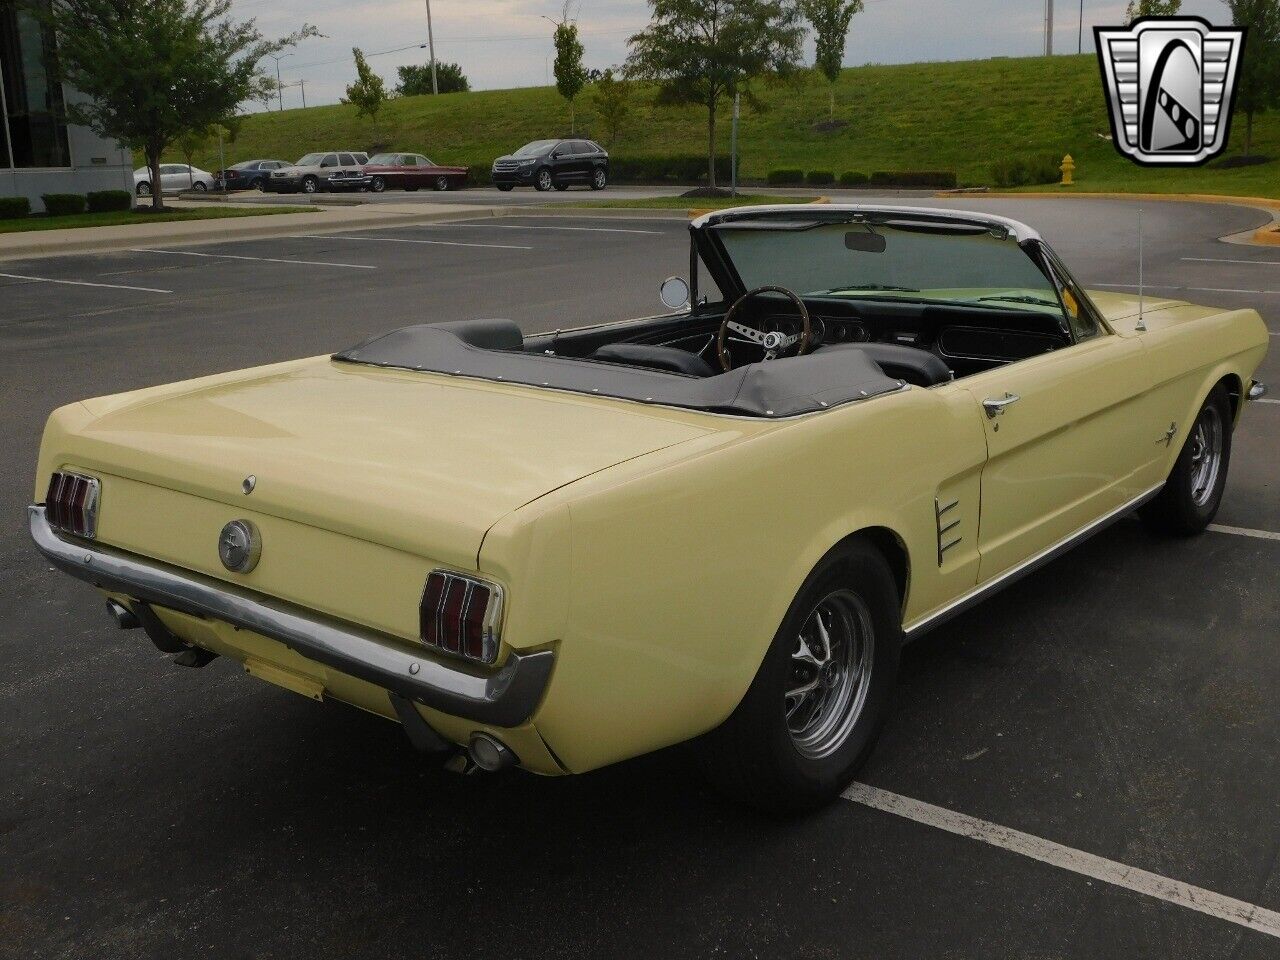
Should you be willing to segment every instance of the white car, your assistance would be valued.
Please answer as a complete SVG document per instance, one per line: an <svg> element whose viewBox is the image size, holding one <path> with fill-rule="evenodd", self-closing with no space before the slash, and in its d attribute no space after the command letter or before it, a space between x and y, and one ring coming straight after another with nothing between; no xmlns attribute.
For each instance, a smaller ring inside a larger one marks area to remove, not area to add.
<svg viewBox="0 0 1280 960"><path fill-rule="evenodd" d="M214 189L214 176L209 172L183 164L166 163L160 165L161 188L164 193L171 193L187 190L193 190L202 192ZM145 166L134 170L135 193L139 196L150 196L153 191L150 170Z"/></svg>

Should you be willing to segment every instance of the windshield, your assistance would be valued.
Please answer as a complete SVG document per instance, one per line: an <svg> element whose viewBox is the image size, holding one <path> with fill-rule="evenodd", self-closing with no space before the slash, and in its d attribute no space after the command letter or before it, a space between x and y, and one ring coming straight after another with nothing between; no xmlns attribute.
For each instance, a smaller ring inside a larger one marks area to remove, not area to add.
<svg viewBox="0 0 1280 960"><path fill-rule="evenodd" d="M797 223L781 229L724 229L716 231L746 288L780 284L804 296L818 296L996 304L1063 314L1054 286L1013 238L963 224L953 229L904 222L900 227L889 223Z"/></svg>
<svg viewBox="0 0 1280 960"><path fill-rule="evenodd" d="M295 166L318 166L326 154L322 153L309 153L297 161Z"/></svg>
<svg viewBox="0 0 1280 960"><path fill-rule="evenodd" d="M554 140L540 140L531 142L523 146L514 153L513 156L520 157L524 157L536 155L544 152L558 142Z"/></svg>

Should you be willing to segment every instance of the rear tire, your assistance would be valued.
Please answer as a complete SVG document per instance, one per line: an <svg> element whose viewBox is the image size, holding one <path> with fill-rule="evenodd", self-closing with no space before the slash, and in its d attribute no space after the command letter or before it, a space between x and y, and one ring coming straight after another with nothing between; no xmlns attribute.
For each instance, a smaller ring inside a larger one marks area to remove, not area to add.
<svg viewBox="0 0 1280 960"><path fill-rule="evenodd" d="M900 603L894 577L882 554L867 542L856 537L830 552L810 575L785 616L746 695L729 719L701 742L706 769L716 786L731 799L770 813L795 814L814 810L837 798L872 751L888 713L898 669L901 644ZM828 655L820 667L814 659L821 651L824 634Z"/></svg>
<svg viewBox="0 0 1280 960"><path fill-rule="evenodd" d="M451 185L448 176L440 175L435 180L433 184L435 190L439 192L444 192L449 190Z"/></svg>
<svg viewBox="0 0 1280 960"><path fill-rule="evenodd" d="M151 186L149 182L144 181L137 183L136 190L137 197L150 197L152 194Z"/></svg>
<svg viewBox="0 0 1280 960"><path fill-rule="evenodd" d="M304 177L301 183L301 191L307 194L316 194L319 190L319 183L316 177L308 175Z"/></svg>
<svg viewBox="0 0 1280 960"><path fill-rule="evenodd" d="M207 185L203 182L196 182L194 185L194 191L203 193L207 191Z"/></svg>
<svg viewBox="0 0 1280 960"><path fill-rule="evenodd" d="M1142 508L1140 514L1148 529L1160 535L1187 537L1201 532L1213 521L1220 506L1230 460L1233 420L1230 399L1225 387L1219 383L1210 393L1187 434L1187 438L1164 487L1156 498Z"/></svg>
<svg viewBox="0 0 1280 960"><path fill-rule="evenodd" d="M593 190L602 190L606 187L608 178L607 173L603 168L597 168L593 171L590 185Z"/></svg>

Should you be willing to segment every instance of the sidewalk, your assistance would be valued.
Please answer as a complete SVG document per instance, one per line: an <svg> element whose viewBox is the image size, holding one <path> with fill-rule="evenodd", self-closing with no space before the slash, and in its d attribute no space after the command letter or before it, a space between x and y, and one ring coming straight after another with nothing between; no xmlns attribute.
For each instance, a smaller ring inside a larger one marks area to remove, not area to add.
<svg viewBox="0 0 1280 960"><path fill-rule="evenodd" d="M296 214L277 214L194 221L176 221L0 234L0 261L63 255L108 252L132 246L184 245L287 236L300 233L319 233L500 215L507 211L504 207L455 204L391 204L317 209ZM207 207L209 203L172 200L165 204L174 209L194 209Z"/></svg>

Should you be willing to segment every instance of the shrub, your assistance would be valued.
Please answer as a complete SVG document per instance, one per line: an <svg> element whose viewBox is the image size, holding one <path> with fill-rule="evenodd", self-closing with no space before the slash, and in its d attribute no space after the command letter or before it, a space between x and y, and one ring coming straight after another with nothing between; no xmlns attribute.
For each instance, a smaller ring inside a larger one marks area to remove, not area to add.
<svg viewBox="0 0 1280 960"><path fill-rule="evenodd" d="M488 185L491 181L491 165L472 165L468 167L467 182L479 185Z"/></svg>
<svg viewBox="0 0 1280 960"><path fill-rule="evenodd" d="M47 213L51 216L75 215L85 212L86 206L86 196L79 194L43 194L41 198Z"/></svg>
<svg viewBox="0 0 1280 960"><path fill-rule="evenodd" d="M810 185L828 185L835 182L835 177L834 172L822 170L813 170L806 174L806 182Z"/></svg>
<svg viewBox="0 0 1280 960"><path fill-rule="evenodd" d="M870 179L866 174L858 172L845 172L840 175L839 182L842 186L855 187L868 185Z"/></svg>
<svg viewBox="0 0 1280 960"><path fill-rule="evenodd" d="M126 190L104 190L89 192L86 196L88 212L95 212L127 211L132 208L133 200L132 194Z"/></svg>
<svg viewBox="0 0 1280 960"><path fill-rule="evenodd" d="M707 183L707 157L699 155L676 155L651 157L610 157L610 179L616 182ZM730 180L731 175L731 159L726 156L716 156L716 176L718 182Z"/></svg>
<svg viewBox="0 0 1280 960"><path fill-rule="evenodd" d="M18 219L28 216L30 212L30 203L26 197L0 197L0 220L7 219Z"/></svg>
<svg viewBox="0 0 1280 960"><path fill-rule="evenodd" d="M953 171L905 171L887 172L881 171L872 173L869 181L873 186L885 187L935 189L953 189L957 187L957 174Z"/></svg>
<svg viewBox="0 0 1280 960"><path fill-rule="evenodd" d="M1042 155L1032 158L1005 158L992 165L992 179L995 185L1001 187L1016 187L1028 185L1059 183L1061 177L1060 162L1057 158L1049 155Z"/></svg>
<svg viewBox="0 0 1280 960"><path fill-rule="evenodd" d="M804 171L797 169L788 169L770 170L767 175L767 183L771 186L794 185L802 184L804 181Z"/></svg>

